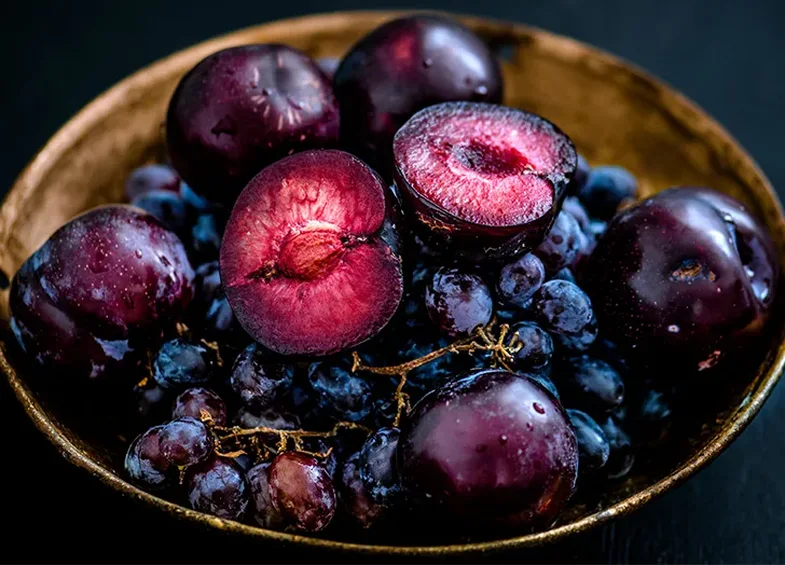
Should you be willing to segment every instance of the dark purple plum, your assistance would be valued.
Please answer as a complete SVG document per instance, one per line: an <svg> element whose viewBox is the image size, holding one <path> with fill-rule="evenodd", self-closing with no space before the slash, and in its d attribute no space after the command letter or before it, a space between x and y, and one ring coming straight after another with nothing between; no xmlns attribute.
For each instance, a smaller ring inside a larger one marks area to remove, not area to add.
<svg viewBox="0 0 785 565"><path fill-rule="evenodd" d="M181 183L181 179L175 170L168 166L159 164L153 164L140 167L133 170L126 181L125 188L125 195L129 202L144 194L155 191L167 191L175 193L179 193Z"/></svg>
<svg viewBox="0 0 785 565"><path fill-rule="evenodd" d="M230 385L240 399L242 403L260 408L266 408L273 407L274 403L291 389L295 373L295 364L279 359L275 359L273 354L254 342L240 354L235 361L230 378Z"/></svg>
<svg viewBox="0 0 785 565"><path fill-rule="evenodd" d="M300 531L311 532L321 531L329 525L335 513L336 505L336 495L332 480L322 465L312 456L298 452L285 452L278 455L273 461L269 471L269 483L271 499L274 507L280 514L286 524Z"/></svg>
<svg viewBox="0 0 785 565"><path fill-rule="evenodd" d="M531 371L535 372L546 368L550 363L554 349L553 339L547 332L537 325L531 322L521 322L510 327L510 343L521 347L513 354L514 360L514 369L526 372Z"/></svg>
<svg viewBox="0 0 785 565"><path fill-rule="evenodd" d="M166 487L170 482L170 463L164 456L160 448L160 439L163 426L155 426L137 437L130 445L126 455L124 465L126 473L132 482L148 490L156 490Z"/></svg>
<svg viewBox="0 0 785 565"><path fill-rule="evenodd" d="M218 360L215 350L202 343L180 337L163 344L153 359L152 365L153 377L158 385L167 389L183 389L207 384L214 376Z"/></svg>
<svg viewBox="0 0 785 565"><path fill-rule="evenodd" d="M369 495L373 501L385 507L389 507L395 504L401 492L401 486L395 461L400 432L399 428L383 427L374 432L366 441L361 449L358 462L360 474Z"/></svg>
<svg viewBox="0 0 785 565"><path fill-rule="evenodd" d="M502 77L499 65L490 50L479 37L454 20L434 15L414 15L387 22L360 40L346 55L335 73L334 86L341 110L341 139L346 146L385 173L390 171L390 150L394 134L417 111L440 102L468 100L490 102L502 102Z"/></svg>
<svg viewBox="0 0 785 565"><path fill-rule="evenodd" d="M453 337L469 335L478 327L489 323L493 315L493 299L490 290L480 276L451 268L440 268L433 276L425 291L425 304L429 318L438 329L445 334Z"/></svg>
<svg viewBox="0 0 785 565"><path fill-rule="evenodd" d="M579 470L581 474L601 468L607 463L610 453L610 445L602 429L592 417L580 410L568 409L567 412L577 439L579 455Z"/></svg>
<svg viewBox="0 0 785 565"><path fill-rule="evenodd" d="M616 343L632 363L668 368L657 373L668 379L684 377L722 365L753 343L763 330L774 304L780 269L773 243L764 226L738 201L710 189L681 187L666 190L619 214L600 240L588 264L584 284L594 304L600 326L608 339Z"/></svg>
<svg viewBox="0 0 785 565"><path fill-rule="evenodd" d="M604 469L609 479L619 479L625 477L630 471L634 463L634 456L631 440L629 436L619 425L613 416L608 416L604 421L600 421L599 424L609 444L609 456Z"/></svg>
<svg viewBox="0 0 785 565"><path fill-rule="evenodd" d="M526 304L540 287L545 279L545 269L540 259L535 255L530 253L523 256L501 268L497 283L497 294L504 303L520 308L524 308Z"/></svg>
<svg viewBox="0 0 785 565"><path fill-rule="evenodd" d="M633 201L636 197L638 187L636 178L624 168L616 166L601 166L591 169L584 184L577 194L592 218L604 221L608 221L614 216L621 205L626 201Z"/></svg>
<svg viewBox="0 0 785 565"><path fill-rule="evenodd" d="M246 479L250 488L251 516L255 523L264 528L273 529L283 529L283 520L280 514L273 504L271 497L269 478L269 473L271 462L263 462L247 470Z"/></svg>
<svg viewBox="0 0 785 565"><path fill-rule="evenodd" d="M575 169L576 155L571 140L554 125L541 117L524 111L492 104L465 102L450 102L429 107L415 114L396 134L393 145L396 168L395 181L416 220L414 227L445 245L453 252L477 261L490 259L508 261L534 248L542 242L559 210L567 184Z"/></svg>
<svg viewBox="0 0 785 565"><path fill-rule="evenodd" d="M258 44L227 48L211 55L202 61L183 77L171 99L166 120L167 145L174 166L191 188L213 200L231 204L249 180L266 166L294 152L336 145L339 133L339 113L329 79L307 55L293 48L278 44Z"/></svg>
<svg viewBox="0 0 785 565"><path fill-rule="evenodd" d="M202 419L203 412L207 413L212 419L215 424L219 426L225 426L227 419L227 410L226 405L222 398L214 392L208 389L200 387L196 387L185 390L176 398L172 412L172 418L176 419L188 416L197 419Z"/></svg>
<svg viewBox="0 0 785 565"><path fill-rule="evenodd" d="M579 334L592 324L594 315L590 299L578 286L571 282L557 279L545 282L534 296L531 309L537 323L546 330L558 335L572 335Z"/></svg>
<svg viewBox="0 0 785 565"><path fill-rule="evenodd" d="M141 194L131 201L131 205L141 209L150 214L160 221L165 227L182 237L187 233L188 221L188 211L185 203L177 192L166 190L153 190Z"/></svg>
<svg viewBox="0 0 785 565"><path fill-rule="evenodd" d="M573 215L566 211L562 211L556 218L555 222L540 245L534 252L541 260L547 273L552 275L564 268L572 265L578 256L586 239L578 222Z"/></svg>
<svg viewBox="0 0 785 565"><path fill-rule="evenodd" d="M215 456L194 467L190 468L186 474L185 480L189 503L194 510L231 520L240 520L244 515L249 504L250 494L246 480L241 470L231 460Z"/></svg>
<svg viewBox="0 0 785 565"><path fill-rule="evenodd" d="M347 459L343 466L339 486L339 500L346 516L355 524L363 529L371 528L384 516L386 508L374 501L360 474L360 453L355 453Z"/></svg>
<svg viewBox="0 0 785 565"><path fill-rule="evenodd" d="M313 363L308 370L308 381L318 410L329 418L359 422L370 414L373 406L373 388L370 382L362 375L351 371L352 365L352 357L346 356L319 363Z"/></svg>
<svg viewBox="0 0 785 565"><path fill-rule="evenodd" d="M611 411L617 408L624 402L625 390L624 384L618 372L610 365L604 361L585 355L571 359L557 370L554 375L566 405L575 407L593 414L600 414Z"/></svg>
<svg viewBox="0 0 785 565"><path fill-rule="evenodd" d="M455 380L427 395L417 404L404 425L398 445L398 469L408 495L464 526L510 526L520 528L549 526L574 491L578 464L578 450L575 436L565 412L556 399L540 385L523 376L499 370L481 370Z"/></svg>
<svg viewBox="0 0 785 565"><path fill-rule="evenodd" d="M237 200L224 235L220 258L224 289L238 321L255 340L274 352L285 355L320 356L331 354L356 346L377 334L393 316L403 296L403 276L400 258L382 237L388 216L388 189L377 174L356 158L342 151L325 150L299 153L269 166L253 179Z"/></svg>
<svg viewBox="0 0 785 565"><path fill-rule="evenodd" d="M79 376L99 377L105 374L126 374L142 362L146 348L159 342L163 335L172 331L192 298L194 274L180 240L150 215L130 206L112 205L96 208L75 218L59 229L24 263L14 277L10 292L11 327L22 348L39 363L55 365Z"/></svg>
<svg viewBox="0 0 785 565"><path fill-rule="evenodd" d="M208 458L213 449L213 437L201 421L191 417L183 417L171 421L164 426L160 433L160 449L163 456L174 466L182 468L197 464Z"/></svg>

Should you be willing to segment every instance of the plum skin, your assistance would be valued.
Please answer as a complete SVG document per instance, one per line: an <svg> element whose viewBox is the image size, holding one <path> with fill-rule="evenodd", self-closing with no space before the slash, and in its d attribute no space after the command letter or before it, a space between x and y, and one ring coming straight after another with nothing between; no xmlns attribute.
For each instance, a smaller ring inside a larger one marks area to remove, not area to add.
<svg viewBox="0 0 785 565"><path fill-rule="evenodd" d="M500 66L486 45L472 32L456 21L433 15L417 15L397 19L378 27L354 46L344 58L335 73L334 88L341 107L341 140L354 152L386 174L390 172L391 166L389 154L394 134L416 111L439 102L469 100L499 103L502 99L503 81Z"/></svg>
<svg viewBox="0 0 785 565"><path fill-rule="evenodd" d="M10 293L11 327L22 348L40 363L68 369L75 376L97 378L106 374L127 373L133 370L141 360L145 348L156 343L173 328L192 299L194 274L181 241L152 216L136 208L124 205L110 205L96 208L76 217L60 228L37 250L29 257L14 276Z"/></svg>
<svg viewBox="0 0 785 565"><path fill-rule="evenodd" d="M188 185L201 194L217 201L231 203L247 182L265 166L283 157L302 150L336 146L339 133L339 112L329 79L311 58L296 49L281 44L255 44L224 49L205 58L182 78L171 99L166 118L167 143L174 166Z"/></svg>
<svg viewBox="0 0 785 565"><path fill-rule="evenodd" d="M665 363L672 369L674 358L680 359L677 371L658 372L666 378L690 375L724 365L762 332L774 305L780 268L772 242L764 227L735 199L704 187L675 187L660 193L617 215L601 238L587 265L585 287L593 302L600 326L611 341L615 342L633 363L655 368Z"/></svg>
<svg viewBox="0 0 785 565"><path fill-rule="evenodd" d="M403 425L397 452L398 469L406 492L441 517L478 527L484 524L503 527L536 528L550 525L574 491L578 464L578 451L576 438L562 405L542 385L527 377L504 371L490 369L472 372L426 395L415 407Z"/></svg>

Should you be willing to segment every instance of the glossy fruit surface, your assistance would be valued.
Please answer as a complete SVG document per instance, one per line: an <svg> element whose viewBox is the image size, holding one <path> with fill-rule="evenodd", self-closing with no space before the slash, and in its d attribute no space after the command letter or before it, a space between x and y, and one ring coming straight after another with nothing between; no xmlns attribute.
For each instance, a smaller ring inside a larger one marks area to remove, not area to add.
<svg viewBox="0 0 785 565"><path fill-rule="evenodd" d="M265 528L278 529L282 526L283 520L280 514L273 504L271 497L269 479L269 470L272 462L263 462L249 469L246 474L247 482L250 488L251 500L251 507L250 511L252 519L260 526Z"/></svg>
<svg viewBox="0 0 785 565"><path fill-rule="evenodd" d="M227 411L226 404L220 396L211 390L199 387L196 387L185 390L176 398L172 412L172 418L175 419L188 416L197 419L202 419L204 413L208 414L216 426L225 426L227 419Z"/></svg>
<svg viewBox="0 0 785 565"><path fill-rule="evenodd" d="M126 372L140 361L143 348L159 340L181 317L192 297L194 274L181 241L150 215L129 206L113 205L93 209L73 219L55 232L22 266L14 277L10 293L11 327L23 349L40 363L50 363L70 370L80 376L100 377L106 373Z"/></svg>
<svg viewBox="0 0 785 565"><path fill-rule="evenodd" d="M543 263L536 255L529 253L502 267L499 274L497 285L497 291L499 298L507 304L520 308L525 308L527 303L545 280L545 269Z"/></svg>
<svg viewBox="0 0 785 565"><path fill-rule="evenodd" d="M291 388L295 372L294 364L285 362L280 359L274 359L273 355L258 344L254 343L248 346L236 359L230 377L230 385L243 404L266 408L271 407Z"/></svg>
<svg viewBox="0 0 785 565"><path fill-rule="evenodd" d="M387 188L376 174L358 159L342 151L326 150L299 153L271 165L254 178L238 199L225 232L221 252L221 269L226 295L239 322L252 337L269 349L281 354L318 356L330 354L358 345L380 331L394 314L403 294L403 278L400 258L382 237L388 216Z"/></svg>
<svg viewBox="0 0 785 565"><path fill-rule="evenodd" d="M454 381L424 397L417 405L402 430L398 446L398 463L403 483L409 495L435 506L436 510L468 525L512 525L523 528L550 524L572 494L577 474L578 456L576 439L565 413L558 401L540 385L525 377L499 370L481 370Z"/></svg>
<svg viewBox="0 0 785 565"><path fill-rule="evenodd" d="M202 61L183 77L171 99L166 120L167 143L174 166L191 188L213 200L231 203L249 180L267 165L296 151L332 146L337 142L339 130L339 114L329 79L310 58L298 50L279 44L260 44L233 47L214 53Z"/></svg>
<svg viewBox="0 0 785 565"><path fill-rule="evenodd" d="M499 102L502 98L502 77L498 62L480 38L456 21L439 16L415 15L394 20L380 26L357 43L345 56L335 74L335 92L341 107L341 136L344 143L359 155L387 173L390 168L389 152L395 132L418 110L440 102L465 100Z"/></svg>
<svg viewBox="0 0 785 565"><path fill-rule="evenodd" d="M396 428L387 427L379 429L368 438L361 449L358 463L360 475L371 498L376 502L384 506L392 506L400 494L401 488L395 460L397 447L400 435L400 430Z"/></svg>
<svg viewBox="0 0 785 565"><path fill-rule="evenodd" d="M183 417L171 421L164 426L160 433L160 448L162 455L175 467L187 467L204 461L211 454L213 447L213 439L206 427L201 421L191 417Z"/></svg>
<svg viewBox="0 0 785 565"><path fill-rule="evenodd" d="M269 482L272 502L287 524L301 531L318 532L327 527L335 514L336 496L332 480L327 472L314 457L298 452L286 452L279 455L274 459L269 471Z"/></svg>
<svg viewBox="0 0 785 565"><path fill-rule="evenodd" d="M557 381L566 404L593 413L599 413L608 412L618 407L624 402L625 390L624 384L618 372L611 365L601 360L584 355L572 359L559 369Z"/></svg>
<svg viewBox="0 0 785 565"><path fill-rule="evenodd" d="M761 224L738 202L729 197L705 188L675 188L660 193L618 215L600 240L587 267L585 284L595 306L600 325L610 339L618 344L630 360L653 366L679 359L678 374L688 374L706 370L719 365L761 333L774 303L780 268L771 239Z"/></svg>
<svg viewBox="0 0 785 565"><path fill-rule="evenodd" d="M622 203L633 200L636 196L638 187L636 178L624 168L615 166L600 166L592 169L588 174L585 182L578 193L579 198L586 207L592 217L600 220L607 221L613 217Z"/></svg>
<svg viewBox="0 0 785 565"><path fill-rule="evenodd" d="M367 529L375 525L384 514L385 509L372 498L368 488L360 473L360 453L355 453L347 459L341 471L340 490L340 501L345 513L352 522L363 529Z"/></svg>
<svg viewBox="0 0 785 565"><path fill-rule="evenodd" d="M189 503L193 509L226 519L239 520L244 516L249 502L249 489L242 472L231 460L214 456L201 464L188 470L186 477L186 485Z"/></svg>
<svg viewBox="0 0 785 565"><path fill-rule="evenodd" d="M215 351L203 343L180 337L163 344L153 359L152 367L153 371L153 377L158 385L167 389L180 389L207 384L213 376L217 365L217 357Z"/></svg>
<svg viewBox="0 0 785 565"><path fill-rule="evenodd" d="M134 439L128 449L124 462L124 468L130 480L148 490L156 490L167 486L169 476L170 463L164 456L160 448L160 439L163 426L155 426Z"/></svg>
<svg viewBox="0 0 785 565"><path fill-rule="evenodd" d="M456 252L474 257L511 258L535 247L542 241L559 210L568 183L576 167L576 154L571 140L553 124L534 114L498 105L466 102L450 102L429 107L417 113L396 133L393 145L396 181L421 228L455 246Z"/></svg>
<svg viewBox="0 0 785 565"><path fill-rule="evenodd" d="M610 453L610 445L602 429L592 417L580 410L568 409L567 412L576 435L579 454L579 472L583 473L601 468L607 463Z"/></svg>
<svg viewBox="0 0 785 565"><path fill-rule="evenodd" d="M478 275L462 272L456 269L441 268L433 276L430 282L426 287L424 299L428 316L435 326L445 334L453 337L471 334L475 328L489 324L493 314L493 300L490 289Z"/></svg>

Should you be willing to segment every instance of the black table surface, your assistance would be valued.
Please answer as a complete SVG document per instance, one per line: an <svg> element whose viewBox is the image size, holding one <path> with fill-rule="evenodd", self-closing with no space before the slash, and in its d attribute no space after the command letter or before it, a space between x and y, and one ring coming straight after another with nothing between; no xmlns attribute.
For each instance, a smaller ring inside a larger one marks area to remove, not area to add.
<svg viewBox="0 0 785 565"><path fill-rule="evenodd" d="M215 35L266 21L309 13L368 8L438 8L528 23L599 46L644 67L689 96L720 121L756 159L782 196L785 187L785 32L785 4L779 0L629 1L544 0L524 2L474 2L459 0L422 2L328 1L269 2L265 1L139 0L128 2L38 0L34 2L13 2L0 10L0 43L4 55L0 75L0 188L7 191L18 172L59 126L95 96L130 73L163 56ZM604 562L708 562L765 563L785 561L785 433L785 391L780 385L747 431L722 455L696 477L632 515L554 548L511 556L511 561ZM8 518L0 533L0 550L4 560L47 561L258 561L325 560L328 556L270 552L196 535L164 517L119 498L85 473L70 466L32 426L4 382L0 389L0 433L3 437L0 459L0 515Z"/></svg>

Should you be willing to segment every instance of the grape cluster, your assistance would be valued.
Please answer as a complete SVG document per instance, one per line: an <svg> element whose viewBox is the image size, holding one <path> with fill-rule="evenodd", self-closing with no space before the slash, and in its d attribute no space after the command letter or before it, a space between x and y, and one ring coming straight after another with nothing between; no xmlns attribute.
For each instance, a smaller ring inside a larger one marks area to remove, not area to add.
<svg viewBox="0 0 785 565"><path fill-rule="evenodd" d="M400 418L422 397L472 370L499 366L532 379L564 406L577 440L580 476L618 478L628 474L633 462L632 440L625 430L625 373L629 370L602 335L589 298L579 285L583 264L606 227L603 220L590 216L586 207L598 193L606 200L609 192L570 187L582 197L569 196L548 235L538 248L492 270L442 256L417 234L409 239L407 252L410 265L404 301L390 327L356 350L315 361L297 361L277 354L250 340L236 323L223 294L216 255L186 234L189 254L201 262L196 270L196 295L187 318L195 329L162 344L151 360L151 377L136 387L137 413L155 425L131 442L124 465L130 479L147 490L179 496L197 510L274 529L314 532L327 528L335 518L360 529L371 529L412 505L403 489L396 459ZM194 233L205 217L216 218L215 206L198 199L165 167L157 165L135 170L128 184L129 196L180 234ZM649 390L639 410L644 421L659 427L671 416L668 402L661 394ZM453 343L477 344L477 331L500 336L499 328L505 328L501 341L506 357L490 346L449 351ZM363 368L403 366L414 361L401 383L401 373L376 374ZM239 430L249 432L250 443L231 436ZM443 349L444 353L421 365L416 361ZM357 429L334 433L335 426L354 425ZM316 436L298 436L304 430L316 430Z"/></svg>

